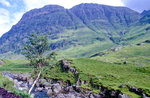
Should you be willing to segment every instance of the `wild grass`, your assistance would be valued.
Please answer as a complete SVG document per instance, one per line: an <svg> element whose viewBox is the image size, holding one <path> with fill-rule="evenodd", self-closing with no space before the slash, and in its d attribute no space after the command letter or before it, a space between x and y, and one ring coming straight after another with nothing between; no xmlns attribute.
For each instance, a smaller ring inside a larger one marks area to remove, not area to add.
<svg viewBox="0 0 150 98"><path fill-rule="evenodd" d="M121 63L126 62L130 64L132 64L138 66L150 66L150 44L148 43L144 43L144 44L140 46L136 45L132 46L127 46L124 48L118 51L114 52L109 52L111 51L107 52L110 54L107 55L94 57L93 59L94 59L106 62L117 63Z"/></svg>
<svg viewBox="0 0 150 98"><path fill-rule="evenodd" d="M28 61L24 59L3 59L3 60L5 64L0 66L0 72L6 71L15 72L31 72L33 68L32 66L29 66L29 61Z"/></svg>
<svg viewBox="0 0 150 98"><path fill-rule="evenodd" d="M87 75L81 75L80 74L80 78L84 80L86 79L84 78L88 76L88 75L92 75L97 77L99 80L100 84L109 88L116 89L116 90L118 89L126 93L130 93L129 92L128 90L123 90L118 87L121 85L127 85L132 86L137 88L141 88L145 90L146 92L150 94L150 75L150 71L141 71L148 69L144 67L139 67L129 64L115 64L99 61L90 59L86 59L82 58L83 59L74 59L73 62L72 66L74 66L79 70L81 74L83 73Z"/></svg>

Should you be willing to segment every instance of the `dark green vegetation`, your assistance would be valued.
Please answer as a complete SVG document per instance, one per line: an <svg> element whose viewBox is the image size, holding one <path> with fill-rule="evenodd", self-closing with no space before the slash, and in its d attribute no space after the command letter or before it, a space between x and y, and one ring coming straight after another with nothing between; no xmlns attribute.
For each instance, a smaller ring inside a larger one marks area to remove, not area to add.
<svg viewBox="0 0 150 98"><path fill-rule="evenodd" d="M24 45L27 41L26 35L30 35L34 32L41 32L48 35L49 40L51 44L50 46L52 50L58 51L61 54L60 57L88 57L97 52L104 50L117 46L118 44L127 45L132 43L136 43L144 38L145 39L149 39L149 30L148 26L149 22L143 22L149 18L148 12L144 12L146 13L141 15L137 12L125 7L115 7L103 5L95 4L81 4L69 9L64 9L63 7L56 5L49 5L39 9L34 9L24 14L21 20L15 25L11 29L11 30L4 34L0 39L0 53L5 53L9 51L16 53L20 53Z"/></svg>
<svg viewBox="0 0 150 98"><path fill-rule="evenodd" d="M55 59L55 53L53 52L46 55L44 55L45 52L50 51L49 43L48 41L48 37L44 35L39 35L39 37L36 33L32 33L34 34L31 34L31 36L28 36L28 41L29 39L28 43L24 46L24 48L23 52L22 52L25 57L30 61L30 65L34 65L36 67L40 66L38 67L40 67L48 65L50 65L49 62Z"/></svg>

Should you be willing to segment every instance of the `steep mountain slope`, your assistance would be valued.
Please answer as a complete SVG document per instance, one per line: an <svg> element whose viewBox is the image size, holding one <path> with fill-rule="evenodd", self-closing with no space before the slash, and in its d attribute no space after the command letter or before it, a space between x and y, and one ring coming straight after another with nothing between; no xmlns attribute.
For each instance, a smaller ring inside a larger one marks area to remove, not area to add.
<svg viewBox="0 0 150 98"><path fill-rule="evenodd" d="M35 32L48 33L63 33L63 31L65 28L70 29L74 29L82 27L84 27L84 26L81 21L68 10L63 8L63 7L56 5L49 5L51 6L46 6L40 9L35 9L28 12L24 14L21 20L15 25L11 28L11 30L2 36L0 41L1 47L0 45L1 51L1 52L5 52L21 48L22 44L26 42L25 36L30 34L31 33ZM2 48L5 47L5 49Z"/></svg>
<svg viewBox="0 0 150 98"><path fill-rule="evenodd" d="M90 55L99 51L107 49L114 46L119 42L121 37L123 36L125 31L127 31L130 26L135 23L140 19L140 14L128 8L122 7L115 7L103 5L95 4L80 4L70 9L66 9L60 6L56 5L49 5L39 9L34 9L24 14L20 21L15 25L11 28L11 30L4 34L0 39L0 53L5 53L9 51L18 52L22 49L22 46L26 43L27 39L26 40L26 35L30 35L31 33L36 32L46 34L48 34L49 40L51 42L51 46L50 47L54 50L55 50L59 51L65 55L69 55L77 57L86 56L90 56Z"/></svg>
<svg viewBox="0 0 150 98"><path fill-rule="evenodd" d="M79 5L78 5L72 8L71 11L82 20L84 24L85 24L91 29L97 31L102 29L107 31L108 27L109 28L108 32L110 30L112 33L112 30L116 30L117 28L117 31L124 29L127 27L131 26L129 25L139 20L140 16L139 13L136 12L128 8L124 7L115 7L103 5L95 4L81 4Z"/></svg>
<svg viewBox="0 0 150 98"><path fill-rule="evenodd" d="M120 40L120 44L136 44L142 42L146 40L149 40L150 38L150 12L148 12L143 16L142 16L138 22L128 28L125 32L125 33Z"/></svg>

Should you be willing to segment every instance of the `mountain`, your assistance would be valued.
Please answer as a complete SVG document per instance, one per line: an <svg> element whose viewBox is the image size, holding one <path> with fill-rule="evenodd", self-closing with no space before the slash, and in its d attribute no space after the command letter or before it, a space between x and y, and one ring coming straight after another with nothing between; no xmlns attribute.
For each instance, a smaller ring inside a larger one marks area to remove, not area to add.
<svg viewBox="0 0 150 98"><path fill-rule="evenodd" d="M71 10L75 15L81 19L86 26L95 31L98 31L102 29L107 30L109 28L110 30L114 30L116 29L120 30L124 29L129 26L133 23L139 20L140 16L139 13L136 12L128 8L124 7L115 7L103 5L95 4L81 4L76 6L72 8L71 9ZM123 25L123 29L122 27Z"/></svg>
<svg viewBox="0 0 150 98"><path fill-rule="evenodd" d="M49 40L51 43L50 47L54 50L58 51L64 55L70 55L74 57L89 56L99 51L104 50L117 45L122 41L127 41L125 40L120 40L127 34L125 33L130 34L128 32L130 28L131 27L139 21L141 17L140 13L137 12L125 7L116 7L104 5L88 3L84 3L86 4L80 4L70 9L66 9L58 5L49 5L45 6L42 8L38 9L34 9L24 14L20 21L15 25L6 33L0 38L0 53L5 53L10 51L20 53L22 47L27 41L26 35L30 35L31 33L36 32L46 34L48 34Z"/></svg>
<svg viewBox="0 0 150 98"><path fill-rule="evenodd" d="M148 11L145 12L145 10L142 15L144 16L140 19L140 22L144 24L145 23L150 23L150 10Z"/></svg>
<svg viewBox="0 0 150 98"><path fill-rule="evenodd" d="M150 10L145 10L140 14L143 16L145 16L148 12L149 14Z"/></svg>

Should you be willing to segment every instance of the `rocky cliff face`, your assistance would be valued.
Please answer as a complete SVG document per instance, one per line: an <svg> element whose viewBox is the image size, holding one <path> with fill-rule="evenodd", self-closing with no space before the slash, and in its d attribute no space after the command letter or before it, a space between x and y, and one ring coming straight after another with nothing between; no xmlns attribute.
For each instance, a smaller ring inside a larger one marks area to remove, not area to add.
<svg viewBox="0 0 150 98"><path fill-rule="evenodd" d="M42 33L47 34L49 35L49 39L52 43L51 47L52 49L63 48L67 48L78 44L82 46L86 45L91 44L98 40L101 41L105 40L105 39L109 40L111 36L120 36L118 32L120 32L124 30L132 24L139 20L140 16L140 14L128 8L122 7L115 7L103 5L95 4L80 4L70 9L66 9L60 6L56 5L48 5L42 8L38 9L34 9L24 14L20 21L15 25L6 33L0 38L0 53L4 53L10 51L14 51L19 52L22 48L22 46L26 43L27 39L26 40L26 35L29 35L34 32L38 32ZM98 36L103 36L103 38L99 38ZM87 44L87 40L84 40L88 38L88 44ZM60 34L63 34L67 36L63 36Z"/></svg>
<svg viewBox="0 0 150 98"><path fill-rule="evenodd" d="M94 30L106 29L105 30L108 28L111 30L118 29L122 29L121 26L127 27L131 24L139 20L140 16L140 14L128 8L124 7L115 7L103 5L95 4L82 4L78 5L72 8L71 11L82 20L84 24L88 26L90 28Z"/></svg>

